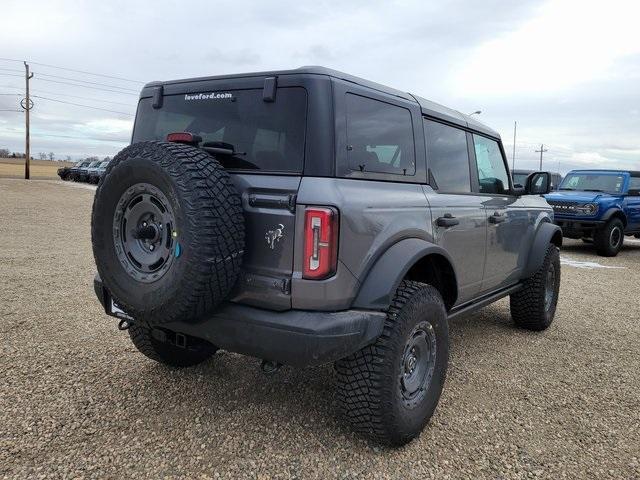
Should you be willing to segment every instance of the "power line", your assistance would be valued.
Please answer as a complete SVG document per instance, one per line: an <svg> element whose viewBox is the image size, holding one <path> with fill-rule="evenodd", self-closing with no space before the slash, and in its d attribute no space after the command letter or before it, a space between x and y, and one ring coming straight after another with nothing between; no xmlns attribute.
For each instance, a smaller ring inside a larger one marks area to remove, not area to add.
<svg viewBox="0 0 640 480"><path fill-rule="evenodd" d="M93 82L72 78L65 77L38 72L33 72L39 75L54 78L72 81L76 82L85 83L93 85L104 86L117 89L125 90L130 92L137 93L137 90L135 90L128 88L110 84L106 84L97 82Z"/></svg>
<svg viewBox="0 0 640 480"><path fill-rule="evenodd" d="M130 113L111 110L98 107L80 104L73 103L41 96L33 95L33 97L50 101L81 107L99 110L108 112L113 113L125 115L134 117L134 115Z"/></svg>
<svg viewBox="0 0 640 480"><path fill-rule="evenodd" d="M39 94L45 94L56 95L60 96L80 99L85 100L93 101L101 103L107 103L120 105L130 107L134 106L131 103L116 102L108 100L86 97L60 93L40 90L38 90L34 93ZM7 95L20 95L18 94L4 94Z"/></svg>
<svg viewBox="0 0 640 480"><path fill-rule="evenodd" d="M0 73L0 75L5 76L19 77L23 77L23 75L16 74Z"/></svg>
<svg viewBox="0 0 640 480"><path fill-rule="evenodd" d="M90 75L106 78L108 78L130 82L135 83L144 84L145 82L137 80L128 79L123 77L114 76L97 73L74 69L36 62L27 62L35 65L39 65L45 67L52 68ZM5 58L0 58L0 60L14 62L22 63L23 61L21 60Z"/></svg>
<svg viewBox="0 0 640 480"><path fill-rule="evenodd" d="M15 69L10 69L0 68L0 71L2 71L15 72L22 73L21 70Z"/></svg>
<svg viewBox="0 0 640 480"><path fill-rule="evenodd" d="M52 83L62 84L86 88L120 94L127 95L138 96L134 93L130 93L122 91L112 90L96 87L85 85L54 80L42 78L38 78L39 81L51 82Z"/></svg>

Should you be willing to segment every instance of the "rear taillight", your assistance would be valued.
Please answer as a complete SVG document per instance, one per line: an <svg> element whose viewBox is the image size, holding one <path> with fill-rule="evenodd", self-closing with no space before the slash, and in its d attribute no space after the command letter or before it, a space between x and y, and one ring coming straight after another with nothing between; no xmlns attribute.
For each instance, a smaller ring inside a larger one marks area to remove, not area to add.
<svg viewBox="0 0 640 480"><path fill-rule="evenodd" d="M331 276L336 273L338 242L338 214L335 209L324 207L308 207L305 212L304 243L303 278L308 279L323 279Z"/></svg>

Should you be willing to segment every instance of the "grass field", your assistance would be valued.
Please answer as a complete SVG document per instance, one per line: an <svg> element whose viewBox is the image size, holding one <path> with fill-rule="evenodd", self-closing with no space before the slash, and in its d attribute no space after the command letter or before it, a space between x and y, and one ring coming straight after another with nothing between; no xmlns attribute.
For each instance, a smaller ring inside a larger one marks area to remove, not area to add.
<svg viewBox="0 0 640 480"><path fill-rule="evenodd" d="M45 160L31 160L30 165L30 177L34 179L54 179L58 178L57 173L58 168L73 165L73 162L57 162ZM0 158L0 177L9 178L24 178L25 159L4 158Z"/></svg>

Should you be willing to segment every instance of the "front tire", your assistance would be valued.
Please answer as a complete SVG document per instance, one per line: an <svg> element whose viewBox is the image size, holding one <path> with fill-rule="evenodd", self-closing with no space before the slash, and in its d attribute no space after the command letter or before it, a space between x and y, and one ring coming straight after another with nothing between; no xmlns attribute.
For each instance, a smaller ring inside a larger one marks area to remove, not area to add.
<svg viewBox="0 0 640 480"><path fill-rule="evenodd" d="M618 218L612 218L605 226L605 227L595 232L594 241L598 255L608 257L613 257L617 255L623 246L624 236L624 223Z"/></svg>
<svg viewBox="0 0 640 480"><path fill-rule="evenodd" d="M517 326L530 330L541 331L547 329L554 319L559 293L561 274L559 248L551 243L547 249L543 263L536 273L524 282L523 288L510 296L510 306L512 319Z"/></svg>
<svg viewBox="0 0 640 480"><path fill-rule="evenodd" d="M343 414L355 430L365 434L384 444L398 446L406 444L420 433L431 417L438 403L446 377L449 344L447 314L441 295L433 286L411 281L403 281L399 287L389 308L382 333L375 343L336 363L338 386L337 392L339 405Z"/></svg>
<svg viewBox="0 0 640 480"><path fill-rule="evenodd" d="M132 342L137 349L143 354L154 361L173 367L180 368L194 366L207 360L216 352L217 348L208 342L190 337L187 345L183 347L176 345L175 336L172 332L164 331L161 332L164 337L164 341L159 341L149 327L134 324L129 327L128 331Z"/></svg>

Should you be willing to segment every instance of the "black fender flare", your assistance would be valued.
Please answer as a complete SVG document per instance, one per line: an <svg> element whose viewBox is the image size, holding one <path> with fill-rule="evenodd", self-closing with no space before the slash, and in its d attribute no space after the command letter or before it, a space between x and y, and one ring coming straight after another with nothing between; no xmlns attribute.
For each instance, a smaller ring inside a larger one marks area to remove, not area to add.
<svg viewBox="0 0 640 480"><path fill-rule="evenodd" d="M388 308L398 287L411 267L419 260L427 255L436 254L445 257L455 272L454 264L449 254L442 247L418 238L408 238L395 243L378 258L366 276L353 303L353 308L383 310Z"/></svg>
<svg viewBox="0 0 640 480"><path fill-rule="evenodd" d="M620 216L626 228L627 223L626 216L623 210L619 208L615 207L611 207L601 216L601 220L605 222L609 221L613 216L619 214L618 216Z"/></svg>
<svg viewBox="0 0 640 480"><path fill-rule="evenodd" d="M523 273L523 279L530 278L543 264L547 249L550 242L560 247L562 244L562 231L560 227L547 221L540 224L535 234L530 250L527 263Z"/></svg>

